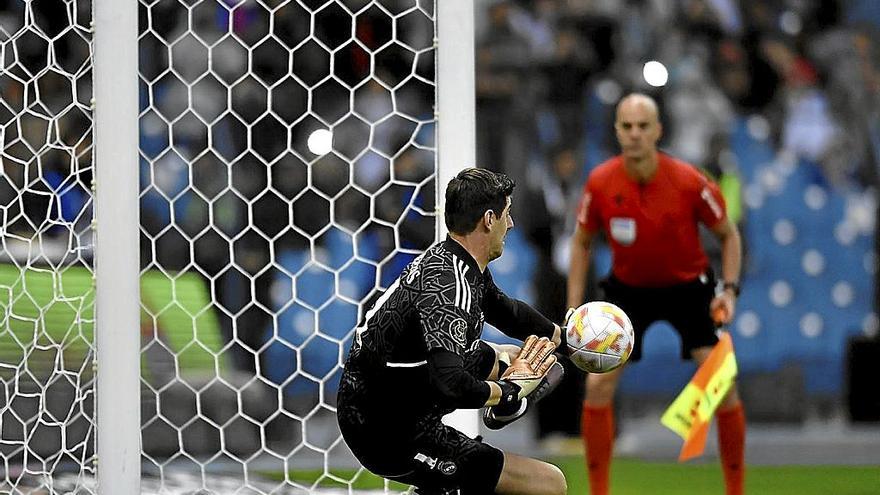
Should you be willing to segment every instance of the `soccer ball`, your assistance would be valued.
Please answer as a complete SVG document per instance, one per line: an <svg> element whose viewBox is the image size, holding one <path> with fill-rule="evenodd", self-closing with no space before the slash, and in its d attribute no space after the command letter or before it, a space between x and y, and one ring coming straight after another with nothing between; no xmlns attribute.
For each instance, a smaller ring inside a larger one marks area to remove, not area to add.
<svg viewBox="0 0 880 495"><path fill-rule="evenodd" d="M630 356L634 343L634 333L633 326L628 316L616 305L601 301L592 301L578 307L568 319L566 327L566 339L570 359L578 368L591 373L603 373L611 371L625 363Z"/></svg>

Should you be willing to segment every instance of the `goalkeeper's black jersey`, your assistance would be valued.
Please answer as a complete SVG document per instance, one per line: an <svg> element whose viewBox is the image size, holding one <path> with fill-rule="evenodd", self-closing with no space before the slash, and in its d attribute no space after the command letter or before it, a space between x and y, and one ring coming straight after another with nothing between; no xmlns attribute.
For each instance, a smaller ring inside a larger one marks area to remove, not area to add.
<svg viewBox="0 0 880 495"><path fill-rule="evenodd" d="M446 350L464 357L466 352L475 348L486 320L508 335L522 339L531 334L553 336L553 324L519 301L508 298L495 284L488 268L481 274L474 258L456 241L448 239L431 247L406 267L399 277L366 313L364 320L358 328L351 353L366 364L388 367L417 367L425 363L429 352L438 349Z"/></svg>
<svg viewBox="0 0 880 495"><path fill-rule="evenodd" d="M352 420L369 427L370 410L384 424L393 425L402 434L415 421L436 420L451 409L465 407L479 407L483 404L439 404L429 374L428 360L431 353L445 351L459 355L466 364L478 350L483 323L487 321L509 336L522 339L529 335L552 336L555 325L526 304L508 297L496 286L488 269L481 273L475 259L457 242L449 238L431 247L407 266L399 277L366 313L363 321L358 328L345 368L340 389L339 422ZM488 396L488 386L483 386L485 393L484 401ZM473 377L468 380L481 380L485 377Z"/></svg>

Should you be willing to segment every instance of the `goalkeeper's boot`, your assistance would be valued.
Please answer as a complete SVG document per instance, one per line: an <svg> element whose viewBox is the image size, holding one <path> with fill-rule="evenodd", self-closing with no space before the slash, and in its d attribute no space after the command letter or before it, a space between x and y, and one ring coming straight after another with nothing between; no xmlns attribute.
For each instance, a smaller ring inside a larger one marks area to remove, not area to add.
<svg viewBox="0 0 880 495"><path fill-rule="evenodd" d="M530 394L519 401L512 404L506 410L498 406L484 408L483 421L487 428L494 430L498 430L524 416L528 409L554 390L560 383L564 375L564 367L558 360L549 370L535 390Z"/></svg>

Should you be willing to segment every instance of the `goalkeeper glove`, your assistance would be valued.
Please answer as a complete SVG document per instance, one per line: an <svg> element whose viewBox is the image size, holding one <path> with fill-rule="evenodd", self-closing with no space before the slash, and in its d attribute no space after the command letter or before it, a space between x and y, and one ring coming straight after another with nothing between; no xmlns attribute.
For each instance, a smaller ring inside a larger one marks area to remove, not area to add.
<svg viewBox="0 0 880 495"><path fill-rule="evenodd" d="M526 340L519 354L501 376L500 384L504 393L502 397L502 403L512 402L514 398L510 397L511 387L506 387L504 381L517 387L517 399L521 399L532 393L556 361L556 356L552 354L557 346L546 337L538 338L534 335L530 335Z"/></svg>
<svg viewBox="0 0 880 495"><path fill-rule="evenodd" d="M554 390L561 381L564 375L564 369L562 364L557 361L550 368L537 387L527 396L521 400L503 405L488 407L484 410L483 421L488 428L494 430L500 429L525 415L529 408L540 401L544 397Z"/></svg>
<svg viewBox="0 0 880 495"><path fill-rule="evenodd" d="M498 382L502 392L499 404L486 409L484 420L489 428L497 429L522 416L526 411L528 404L525 398L540 388L545 376L556 362L556 358L552 353L556 346L553 342L545 337L541 338L531 335L526 340L517 357L507 366ZM505 353L498 358L506 363L509 358Z"/></svg>

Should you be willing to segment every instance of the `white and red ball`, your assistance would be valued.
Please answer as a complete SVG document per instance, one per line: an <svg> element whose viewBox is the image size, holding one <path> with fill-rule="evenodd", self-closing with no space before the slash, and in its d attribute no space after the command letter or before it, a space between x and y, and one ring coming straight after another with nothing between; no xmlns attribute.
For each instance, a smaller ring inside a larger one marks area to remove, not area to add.
<svg viewBox="0 0 880 495"><path fill-rule="evenodd" d="M628 360L634 345L634 332L632 323L624 311L614 304L601 301L591 301L577 308L568 319L566 327L566 340L571 361L582 370L592 373L604 373L616 369Z"/></svg>

